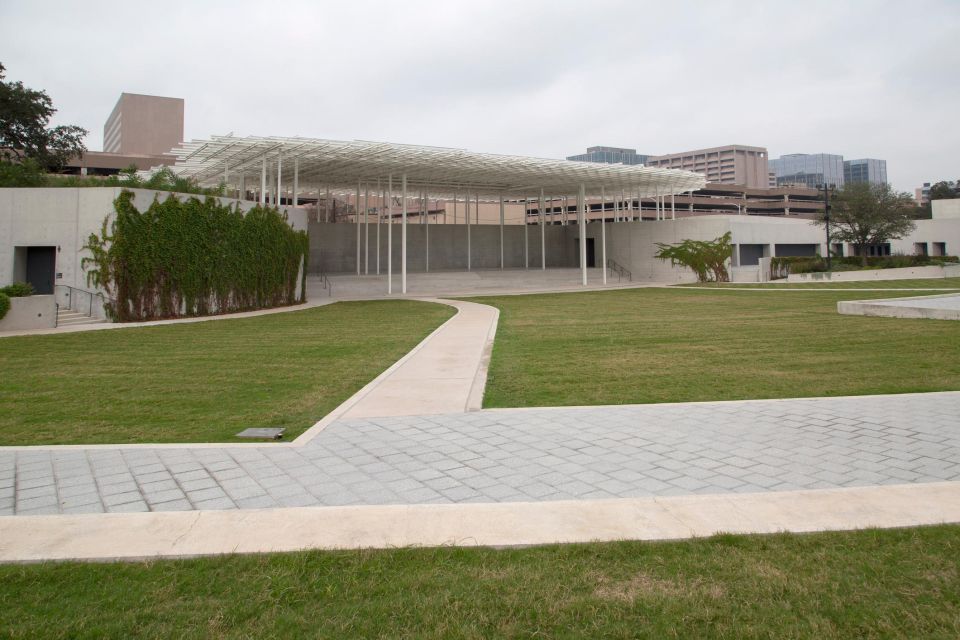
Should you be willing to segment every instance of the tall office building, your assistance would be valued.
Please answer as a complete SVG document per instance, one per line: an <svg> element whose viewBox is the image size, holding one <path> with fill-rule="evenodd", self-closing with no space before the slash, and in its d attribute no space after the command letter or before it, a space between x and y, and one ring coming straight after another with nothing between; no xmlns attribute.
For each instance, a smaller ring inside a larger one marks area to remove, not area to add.
<svg viewBox="0 0 960 640"><path fill-rule="evenodd" d="M821 154L788 154L769 161L770 168L776 175L777 185L801 185L814 188L819 185L828 184L842 187L845 181L843 156L839 155L819 153Z"/></svg>
<svg viewBox="0 0 960 640"><path fill-rule="evenodd" d="M735 184L753 188L767 188L769 184L768 154L766 148L740 145L728 145L720 147L696 150L650 157L646 164L650 166L687 170L705 175L709 183Z"/></svg>
<svg viewBox="0 0 960 640"><path fill-rule="evenodd" d="M604 146L595 146L587 148L587 153L567 157L566 159L571 161L592 162L614 164L637 165L645 164L650 156L636 153L636 149L610 147Z"/></svg>
<svg viewBox="0 0 960 640"><path fill-rule="evenodd" d="M862 183L883 184L887 183L886 160L865 158L864 159L848 160L844 161L844 177L845 183Z"/></svg>
<svg viewBox="0 0 960 640"><path fill-rule="evenodd" d="M103 135L103 152L127 155L143 155L150 156L164 154L183 141L184 127L184 99L136 94L122 93L104 126Z"/></svg>

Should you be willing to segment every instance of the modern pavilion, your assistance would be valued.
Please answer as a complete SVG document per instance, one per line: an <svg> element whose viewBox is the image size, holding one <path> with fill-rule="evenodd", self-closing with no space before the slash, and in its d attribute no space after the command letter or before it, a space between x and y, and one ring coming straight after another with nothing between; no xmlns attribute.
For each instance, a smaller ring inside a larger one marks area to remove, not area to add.
<svg viewBox="0 0 960 640"><path fill-rule="evenodd" d="M376 142L274 137L237 137L227 135L184 143L170 152L177 158L173 170L177 175L193 179L202 186L225 184L228 192L236 191L242 199L252 185L261 204L279 203L286 191L288 202L297 205L305 198L355 194L357 203L377 185L386 192L386 210L378 213L393 222L395 196L400 196L401 252L401 293L407 293L407 198L416 198L422 203L431 199L446 201L464 196L468 202L500 202L500 260L503 267L504 204L509 201L536 203L543 243L545 203L556 197L576 195L576 224L585 225L588 199L600 203L603 210L619 206L612 201L614 195L626 193L657 202L657 219L667 219L667 197L702 188L706 178L693 172L636 165L616 165L472 152L460 149ZM579 249L582 284L587 285L586 234L580 232ZM470 254L470 215L466 215L467 267ZM606 224L602 222L602 261L606 262ZM359 264L361 218L356 215L358 270ZM388 293L392 293L392 259L388 259ZM388 252L393 246L388 234ZM389 235L394 225L387 225ZM676 215L671 203L671 216Z"/></svg>

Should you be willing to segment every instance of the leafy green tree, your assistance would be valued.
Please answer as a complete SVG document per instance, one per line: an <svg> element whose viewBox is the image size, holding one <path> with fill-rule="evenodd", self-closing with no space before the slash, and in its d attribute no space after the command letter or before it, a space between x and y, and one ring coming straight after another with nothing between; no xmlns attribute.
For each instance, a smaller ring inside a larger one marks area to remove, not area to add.
<svg viewBox="0 0 960 640"><path fill-rule="evenodd" d="M832 239L853 244L860 254L863 267L867 266L868 247L880 245L892 239L900 238L914 230L916 224L910 219L915 210L915 202L910 194L894 191L889 184L851 183L846 185L831 196L831 233ZM822 214L815 222L820 225L826 225L826 219Z"/></svg>
<svg viewBox="0 0 960 640"><path fill-rule="evenodd" d="M67 125L48 128L48 121L57 112L46 92L27 88L20 82L4 82L5 67L0 63L0 159L9 162L24 159L32 160L43 170L56 170L63 166L70 158L81 154L86 150L82 140L89 131L77 126Z"/></svg>
<svg viewBox="0 0 960 640"><path fill-rule="evenodd" d="M946 181L941 181L932 185L929 192L929 200L950 199L960 198L960 182L954 183L952 184Z"/></svg>
<svg viewBox="0 0 960 640"><path fill-rule="evenodd" d="M677 244L656 243L659 249L655 257L661 260L670 260L672 266L682 265L694 271L699 282L706 282L712 280L719 282L729 282L729 275L726 265L733 252L733 247L731 243L732 233L728 232L713 241L699 241L687 239Z"/></svg>

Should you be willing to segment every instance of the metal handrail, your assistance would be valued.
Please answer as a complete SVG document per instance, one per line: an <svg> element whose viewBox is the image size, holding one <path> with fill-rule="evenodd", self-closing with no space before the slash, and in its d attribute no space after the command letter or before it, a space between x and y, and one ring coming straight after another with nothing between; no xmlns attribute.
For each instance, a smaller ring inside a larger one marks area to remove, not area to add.
<svg viewBox="0 0 960 640"><path fill-rule="evenodd" d="M102 292L96 291L92 291L69 285L61 284L56 284L55 287L62 287L68 290L67 295L69 299L69 309L79 311L79 309L75 309L73 305L73 293L74 291L87 294L89 297L88 316L92 318L92 311L93 301L95 296L100 297L103 303L110 302L115 302L115 300L106 296Z"/></svg>
<svg viewBox="0 0 960 640"><path fill-rule="evenodd" d="M632 282L632 272L628 270L624 267L612 259L608 258L606 267L618 275L618 282L621 281L623 276L627 276L628 280Z"/></svg>
<svg viewBox="0 0 960 640"><path fill-rule="evenodd" d="M319 275L321 282L322 287L328 290L328 297L332 297L332 284L329 279L326 273L321 271Z"/></svg>

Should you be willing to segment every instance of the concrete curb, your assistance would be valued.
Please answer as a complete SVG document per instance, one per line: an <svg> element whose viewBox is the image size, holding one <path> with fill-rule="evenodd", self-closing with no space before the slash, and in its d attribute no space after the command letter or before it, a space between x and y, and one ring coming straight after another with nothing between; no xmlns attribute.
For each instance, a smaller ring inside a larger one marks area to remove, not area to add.
<svg viewBox="0 0 960 640"><path fill-rule="evenodd" d="M946 298L956 298L960 302L960 293L938 295L905 297L901 298L836 302L838 314L864 316L915 319L960 320L960 304L955 308L941 308L919 304L915 306L908 306L901 303L905 301L927 301Z"/></svg>
<svg viewBox="0 0 960 640"><path fill-rule="evenodd" d="M760 493L580 501L286 508L280 509L151 513L0 517L0 563L78 560L89 561L157 559L243 553L287 552L308 549L351 549L426 546L513 546L625 540L672 540L726 533L754 534L900 527L960 522L960 482L934 483Z"/></svg>

